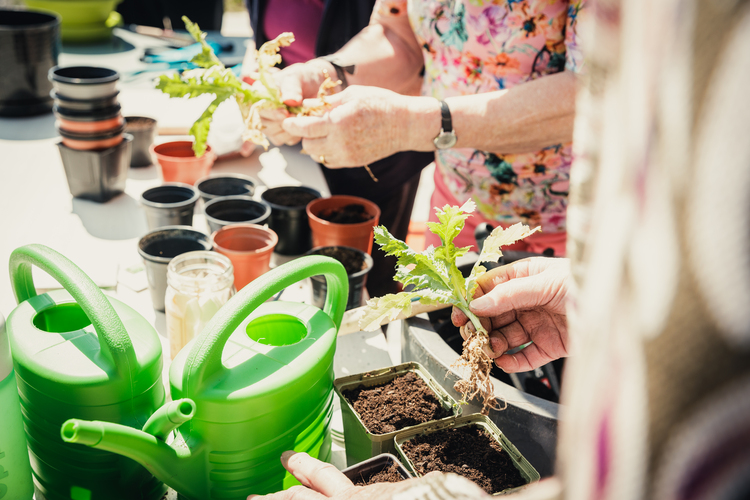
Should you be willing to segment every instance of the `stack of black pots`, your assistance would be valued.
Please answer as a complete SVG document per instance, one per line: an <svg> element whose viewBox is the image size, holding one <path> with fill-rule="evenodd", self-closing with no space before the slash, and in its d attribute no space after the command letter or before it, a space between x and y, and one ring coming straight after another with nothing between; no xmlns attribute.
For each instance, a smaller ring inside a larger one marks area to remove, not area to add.
<svg viewBox="0 0 750 500"><path fill-rule="evenodd" d="M48 79L52 82L53 110L57 118L56 126L61 138L59 148L72 196L100 202L105 202L124 191L130 163L132 136L124 133L125 124L118 99L117 83L120 75L112 69L98 67L77 66L51 68Z"/></svg>

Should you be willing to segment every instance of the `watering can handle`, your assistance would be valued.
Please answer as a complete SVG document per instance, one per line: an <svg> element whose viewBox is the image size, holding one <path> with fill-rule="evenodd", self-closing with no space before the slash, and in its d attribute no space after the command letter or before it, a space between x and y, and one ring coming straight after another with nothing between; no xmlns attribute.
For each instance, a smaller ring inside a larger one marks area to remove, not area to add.
<svg viewBox="0 0 750 500"><path fill-rule="evenodd" d="M49 247L37 243L18 248L12 252L9 262L9 270L12 288L19 304L37 295L32 276L32 265L39 267L59 282L71 295L86 314L97 332L101 351L111 362L119 376L129 379L131 372L137 365L136 355L129 337L122 322L109 301L97 286L84 272L68 259Z"/></svg>
<svg viewBox="0 0 750 500"><path fill-rule="evenodd" d="M259 306L278 292L304 279L317 275L324 275L327 283L327 295L323 311L332 319L338 331L346 306L348 294L348 278L344 266L335 259L323 256L305 256L289 262L262 275L231 298L215 315L195 341L188 355L183 373L183 386L186 395L197 393L204 381L222 368L221 356L226 342L239 325Z"/></svg>

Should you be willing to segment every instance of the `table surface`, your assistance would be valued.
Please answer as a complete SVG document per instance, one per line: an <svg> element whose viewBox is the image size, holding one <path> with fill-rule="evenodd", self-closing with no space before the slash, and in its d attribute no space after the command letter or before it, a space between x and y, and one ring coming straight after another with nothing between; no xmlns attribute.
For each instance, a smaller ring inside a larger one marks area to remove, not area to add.
<svg viewBox="0 0 750 500"><path fill-rule="evenodd" d="M16 306L9 279L7 262L12 251L25 244L40 243L55 249L75 263L109 294L131 306L155 326L163 343L165 353L169 353L164 314L153 309L137 247L138 239L147 232L146 218L138 200L142 192L163 182L157 166L130 170L124 194L102 204L71 197L58 149L54 114L40 116L24 118L0 118L0 252L0 314L6 317ZM157 119L160 129L188 128L212 99L172 99L153 88L152 80L159 72L148 72L129 77L134 72L151 68L139 59L146 47L164 45L158 40L117 29L117 36L112 43L87 48L65 47L59 59L61 66L84 65L112 67L121 73L119 100L124 116L149 116ZM222 159L213 166L212 173L239 173L248 175L259 181L255 198L266 188L287 185L309 185L328 195L328 190L318 166L297 147L270 148L267 152L258 147L249 158L237 157ZM340 338L335 365L337 376L391 365L383 334L361 333ZM238 145L241 119L235 102L227 102L217 112L210 139L217 147L229 150ZM303 282L286 290L281 300L310 301L308 284ZM34 269L35 283L40 290L60 287L57 283L39 269ZM194 227L209 233L199 202L194 219ZM160 135L156 142L172 140L177 137ZM275 254L272 264L278 264L285 259ZM236 47L243 44L243 39L235 39Z"/></svg>

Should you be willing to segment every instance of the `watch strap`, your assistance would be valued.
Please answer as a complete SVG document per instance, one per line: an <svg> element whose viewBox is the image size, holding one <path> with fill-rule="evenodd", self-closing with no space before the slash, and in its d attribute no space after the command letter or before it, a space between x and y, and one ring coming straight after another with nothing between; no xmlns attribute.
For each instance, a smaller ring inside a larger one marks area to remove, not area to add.
<svg viewBox="0 0 750 500"><path fill-rule="evenodd" d="M441 117L441 121L442 131L448 133L452 132L452 122L450 110L446 102L440 99Z"/></svg>

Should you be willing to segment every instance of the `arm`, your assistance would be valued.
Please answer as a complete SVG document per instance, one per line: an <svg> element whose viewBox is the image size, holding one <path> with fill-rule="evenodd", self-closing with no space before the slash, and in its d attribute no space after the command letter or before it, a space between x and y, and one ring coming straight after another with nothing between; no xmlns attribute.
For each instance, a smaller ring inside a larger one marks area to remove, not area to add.
<svg viewBox="0 0 750 500"><path fill-rule="evenodd" d="M286 119L281 126L291 136L304 137L303 147L314 159L324 154L329 167L361 165L369 163L399 151L431 151L435 149L433 141L442 124L437 98L406 96L379 89L352 87L326 99L335 108L321 117L295 117ZM551 145L571 141L575 108L576 77L574 73L566 71L519 85L511 89L466 96L451 97L446 99L451 111L453 126L458 138L456 148L470 148L503 154L532 152ZM362 135L362 130L367 130L367 137Z"/></svg>

